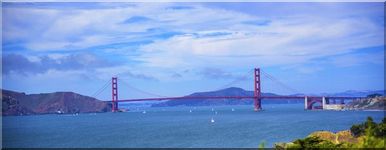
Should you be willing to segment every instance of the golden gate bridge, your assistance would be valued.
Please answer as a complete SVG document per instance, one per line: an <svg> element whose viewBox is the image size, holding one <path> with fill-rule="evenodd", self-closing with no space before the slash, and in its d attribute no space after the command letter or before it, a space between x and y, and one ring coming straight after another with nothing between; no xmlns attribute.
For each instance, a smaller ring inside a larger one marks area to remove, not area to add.
<svg viewBox="0 0 386 150"><path fill-rule="evenodd" d="M153 95L156 97L146 98L122 99L118 99L118 77L112 77L111 82L111 94L112 98L111 100L112 108L112 112L117 112L119 109L118 104L121 102L127 102L150 101L178 100L199 99L221 100L228 99L237 99L241 100L246 99L253 99L254 111L262 110L262 105L261 101L263 100L295 100L304 99L304 109L308 110L317 109L323 109L323 106L330 103L335 104L337 103L337 100L340 100L340 104L344 104L346 100L360 99L364 97L333 96L305 96L307 95L301 96L263 96L261 93L261 76L262 74L271 80L283 87L292 91L297 91L292 88L281 82L271 75L267 73L260 70L260 68L253 68L254 87L253 96L193 96L189 96L171 97L163 96L144 91L128 85L132 88L143 93L147 93L149 95ZM105 84L103 88L98 90L94 95L95 96L99 95L109 84ZM321 106L315 108L315 104L320 104ZM227 85L237 82L236 80Z"/></svg>

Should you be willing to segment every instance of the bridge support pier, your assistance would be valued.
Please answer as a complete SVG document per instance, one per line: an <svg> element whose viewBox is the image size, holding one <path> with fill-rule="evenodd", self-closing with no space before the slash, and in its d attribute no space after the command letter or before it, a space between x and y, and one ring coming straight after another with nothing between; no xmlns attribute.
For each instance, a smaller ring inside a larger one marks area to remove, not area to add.
<svg viewBox="0 0 386 150"><path fill-rule="evenodd" d="M307 110L308 110L308 98L309 97L305 96L304 101L304 106L305 104L304 109Z"/></svg>
<svg viewBox="0 0 386 150"><path fill-rule="evenodd" d="M326 102L326 98L324 97L322 97L322 109L325 109Z"/></svg>
<svg viewBox="0 0 386 150"><path fill-rule="evenodd" d="M256 97L254 99L254 111L260 111L262 109L261 104L261 99Z"/></svg>

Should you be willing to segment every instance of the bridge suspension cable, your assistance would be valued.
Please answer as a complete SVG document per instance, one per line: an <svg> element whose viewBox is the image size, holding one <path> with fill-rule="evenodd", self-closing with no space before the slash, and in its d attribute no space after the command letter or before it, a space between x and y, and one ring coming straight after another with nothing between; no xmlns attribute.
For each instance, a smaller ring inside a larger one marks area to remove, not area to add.
<svg viewBox="0 0 386 150"><path fill-rule="evenodd" d="M119 79L118 78L119 82L119 83L123 83L123 85L124 85L130 89L132 89L140 93L151 96L160 97L169 97L167 96L161 95L145 91L140 89L133 86L132 86L123 80Z"/></svg>
<svg viewBox="0 0 386 150"><path fill-rule="evenodd" d="M263 76L267 77L270 80L276 83L275 85L279 85L281 88L285 88L284 89L294 93L299 93L297 90L285 84L277 79L273 76L268 73L261 71ZM246 73L239 77L238 77L231 81L221 86L214 90L220 90L226 88L230 86L238 83L244 80L249 76L250 76L253 71L253 69L251 69L246 72ZM157 94L150 92L145 91L130 85L125 80L119 79L118 79L120 84L121 83L128 88L143 94L155 97L168 97L168 96ZM105 91L107 87L109 87L111 80L108 80L106 83L93 94L92 93L92 97L96 97L100 95L103 91Z"/></svg>
<svg viewBox="0 0 386 150"><path fill-rule="evenodd" d="M95 97L94 98L100 95L110 84L111 80L108 80L106 83L93 94L92 93L91 97Z"/></svg>
<svg viewBox="0 0 386 150"><path fill-rule="evenodd" d="M250 69L249 71L244 74L240 77L238 77L230 82L223 85L217 88L217 89L214 91L219 90L223 89L240 82L244 80L249 76L250 76L253 71L253 69ZM125 86L138 92L146 95L158 97L170 97L168 96L162 95L149 92L148 92L144 90L142 90L133 86L132 86L123 80L122 79L118 79L119 81L119 83L123 83L124 86L125 84Z"/></svg>
<svg viewBox="0 0 386 150"><path fill-rule="evenodd" d="M240 77L235 78L235 79L230 82L223 85L215 89L215 91L222 90L220 89L228 88L230 86L240 82L244 80L248 77L252 75L250 74L255 70L251 69L248 71Z"/></svg>
<svg viewBox="0 0 386 150"><path fill-rule="evenodd" d="M269 79L274 82L281 87L291 92L295 93L299 93L298 90L295 89L285 84L279 80L277 79L273 76L263 71L262 70L262 74Z"/></svg>

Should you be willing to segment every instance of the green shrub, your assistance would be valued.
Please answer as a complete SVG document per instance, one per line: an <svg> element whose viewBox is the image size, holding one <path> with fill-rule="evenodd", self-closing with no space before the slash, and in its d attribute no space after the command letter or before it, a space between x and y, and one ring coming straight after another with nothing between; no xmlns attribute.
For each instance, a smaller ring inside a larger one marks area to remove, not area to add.
<svg viewBox="0 0 386 150"><path fill-rule="evenodd" d="M371 117L368 117L365 123L354 125L350 128L350 130L355 137L359 137L364 135L367 133L365 133L367 129L370 130L369 133L371 136L380 137L385 137L386 127L386 118L383 119L379 124L375 123Z"/></svg>
<svg viewBox="0 0 386 150"><path fill-rule="evenodd" d="M386 117L378 124L374 122L372 118L368 116L367 121L361 124L353 125L350 129L351 132L356 139L356 143L343 142L338 144L333 143L330 139L322 139L317 136L310 136L306 138L302 139L298 139L291 143L285 143L277 144L275 148L278 149L321 149L319 148L327 149L348 148L346 149L363 148L378 148L385 149L385 142L386 138L385 134L386 128Z"/></svg>
<svg viewBox="0 0 386 150"><path fill-rule="evenodd" d="M329 149L339 148L339 145L341 144L335 144L329 141L320 139L320 138L315 136L311 136L304 139L299 139L293 142L294 143L290 145L289 144L287 148L296 148L307 149L324 148L331 148Z"/></svg>
<svg viewBox="0 0 386 150"><path fill-rule="evenodd" d="M354 144L349 148L385 148L385 143L384 143L386 139L385 137L378 137L374 136L374 129L370 128L367 128L365 132L366 132L365 136L363 136L359 138L359 142Z"/></svg>

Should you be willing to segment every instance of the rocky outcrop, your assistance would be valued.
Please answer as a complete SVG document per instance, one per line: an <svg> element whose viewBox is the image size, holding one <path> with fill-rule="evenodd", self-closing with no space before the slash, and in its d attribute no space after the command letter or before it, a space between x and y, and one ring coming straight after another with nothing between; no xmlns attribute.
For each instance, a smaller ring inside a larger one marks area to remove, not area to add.
<svg viewBox="0 0 386 150"><path fill-rule="evenodd" d="M347 105L345 108L345 109L352 110L385 110L385 107L386 97L384 96L380 97L368 98L360 100L355 100Z"/></svg>
<svg viewBox="0 0 386 150"><path fill-rule="evenodd" d="M340 131L336 133L331 132L327 131L317 131L310 134L309 136L313 136L318 137L323 140L326 140L336 144L347 142L349 143L353 143L357 142L357 139L354 137L352 135L350 130L343 130L345 131Z"/></svg>
<svg viewBox="0 0 386 150"><path fill-rule="evenodd" d="M111 104L108 102L101 101L91 97L81 95L76 93L70 92L58 92L52 93L32 94L28 94L22 93L6 90L2 90L2 115L27 115L40 114L63 113L83 113L100 112L104 112L111 111Z"/></svg>

